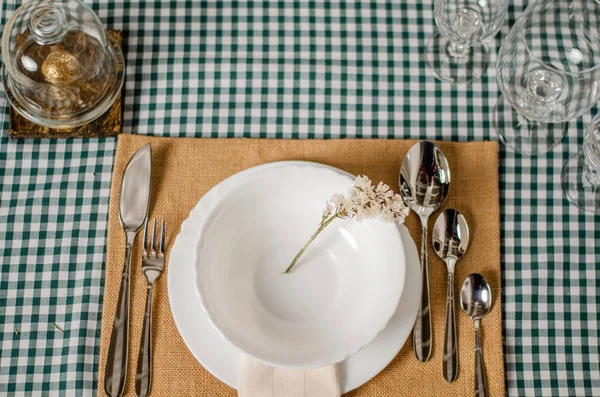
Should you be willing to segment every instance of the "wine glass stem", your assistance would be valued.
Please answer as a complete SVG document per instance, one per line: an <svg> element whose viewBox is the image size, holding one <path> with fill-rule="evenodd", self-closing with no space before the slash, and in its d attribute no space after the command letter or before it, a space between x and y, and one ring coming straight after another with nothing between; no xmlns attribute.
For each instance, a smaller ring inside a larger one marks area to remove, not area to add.
<svg viewBox="0 0 600 397"><path fill-rule="evenodd" d="M526 88L517 99L516 103L522 113L531 119L540 120L548 119L551 113L556 109L557 101L563 90L563 82L560 75L552 71L548 70L539 69L532 72L527 78Z"/></svg>
<svg viewBox="0 0 600 397"><path fill-rule="evenodd" d="M450 41L447 45L447 52L451 57L458 58L464 57L468 55L469 53L470 47L466 45L458 44L451 42Z"/></svg>

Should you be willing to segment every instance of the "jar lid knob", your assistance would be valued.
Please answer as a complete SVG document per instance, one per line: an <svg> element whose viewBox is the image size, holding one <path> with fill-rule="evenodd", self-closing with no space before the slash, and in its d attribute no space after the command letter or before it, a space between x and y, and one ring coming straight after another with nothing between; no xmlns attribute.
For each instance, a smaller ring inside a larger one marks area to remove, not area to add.
<svg viewBox="0 0 600 397"><path fill-rule="evenodd" d="M30 32L32 36L38 44L43 45L51 44L57 42L62 39L67 32L68 28L68 24L63 10L53 4L43 3L32 12L28 22Z"/></svg>

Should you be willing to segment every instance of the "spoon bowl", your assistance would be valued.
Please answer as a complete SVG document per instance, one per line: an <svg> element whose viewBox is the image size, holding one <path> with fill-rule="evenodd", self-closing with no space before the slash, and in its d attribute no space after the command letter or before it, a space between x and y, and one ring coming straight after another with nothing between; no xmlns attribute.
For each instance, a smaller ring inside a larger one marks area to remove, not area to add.
<svg viewBox="0 0 600 397"><path fill-rule="evenodd" d="M477 321L482 319L489 311L491 309L492 301L491 289L484 277L479 274L475 273L468 276L465 280L461 289L460 302L462 310L472 319Z"/></svg>
<svg viewBox="0 0 600 397"><path fill-rule="evenodd" d="M470 236L468 225L464 216L458 211L454 209L446 209L437 219L434 225L432 240L433 240L433 247L438 257L446 263L449 272L454 271L454 267L457 261L466 253L469 243Z"/></svg>
<svg viewBox="0 0 600 397"><path fill-rule="evenodd" d="M410 148L402 164L399 178L400 194L407 206L419 216L422 227L421 252L422 286L422 293L420 307L414 327L413 338L413 348L417 359L421 362L427 361L430 357L432 345L432 336L428 276L427 243L427 225L429 216L441 206L447 198L450 184L450 170L447 160L437 145L428 141L421 141Z"/></svg>
<svg viewBox="0 0 600 397"><path fill-rule="evenodd" d="M450 184L450 169L447 160L439 147L432 142L428 141L422 141L412 146L408 152L402 164L399 181L400 183L400 193L407 206L413 211L422 219L427 217L441 206L447 198Z"/></svg>

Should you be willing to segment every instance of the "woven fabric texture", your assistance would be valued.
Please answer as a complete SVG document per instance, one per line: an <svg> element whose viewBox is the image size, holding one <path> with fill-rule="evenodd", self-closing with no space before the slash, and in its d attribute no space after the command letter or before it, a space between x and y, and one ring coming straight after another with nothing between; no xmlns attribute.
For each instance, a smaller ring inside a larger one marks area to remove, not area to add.
<svg viewBox="0 0 600 397"><path fill-rule="evenodd" d="M118 295L125 249L125 241L118 215L120 186L124 169L131 156L146 143L152 143L153 160L152 201L148 217L166 218L170 224L180 225L203 194L225 178L250 167L272 161L301 160L323 163L357 174L364 174L376 181L382 180L397 190L399 169L406 152L417 141L405 140L286 140L224 139L173 139L122 135L119 140L115 162L109 214L108 241L99 380L102 391L105 363ZM482 322L483 343L490 396L504 396L504 369L502 347L499 202L497 168L497 142L451 143L441 141L440 147L448 159L452 174L452 185L448 199L442 208L457 208L468 218L471 236L469 251L458 263L455 274L457 289L468 274L475 272L482 273L491 284L494 303L492 310ZM416 360L409 340L393 362L375 379L348 395L357 397L442 396L465 396L473 393L474 334L472 321L457 308L457 320L460 374L455 383L449 384L442 377L442 350L444 334L446 294L446 266L435 255L430 243L430 288L434 346L431 360L424 364ZM165 277L155 285L155 315L153 392L157 395L202 396L235 395L235 391L218 382L201 366L187 349L178 332L171 314ZM131 324L128 396L135 396L134 384L137 355L144 311L146 282L137 265L141 259L141 233L132 255ZM413 213L405 223L419 247L420 243L420 222ZM167 247L171 247L176 237L172 227L167 239ZM435 221L435 215L430 218L430 228ZM315 222L319 222L320 214L315 214Z"/></svg>

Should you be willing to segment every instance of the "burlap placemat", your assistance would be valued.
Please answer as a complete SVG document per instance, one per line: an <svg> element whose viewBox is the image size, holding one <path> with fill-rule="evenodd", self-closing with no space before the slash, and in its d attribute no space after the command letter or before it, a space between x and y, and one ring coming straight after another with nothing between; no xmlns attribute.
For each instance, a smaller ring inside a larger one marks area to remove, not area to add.
<svg viewBox="0 0 600 397"><path fill-rule="evenodd" d="M121 276L124 253L124 235L118 219L119 192L124 168L135 151L148 142L152 143L153 159L152 198L149 217L166 218L170 227L167 237L167 257L181 224L203 194L226 177L245 169L263 163L285 160L307 160L331 165L355 174L365 174L375 181L383 180L397 190L399 169L405 153L416 141L398 140L276 140L153 138L141 136L121 135L118 143L111 190L99 374L99 395L104 395L104 371ZM448 159L452 172L452 185L445 206L456 208L464 214L469 223L471 240L468 252L458 263L456 271L456 290L468 274L479 271L491 283L494 302L492 310L482 323L482 337L489 392L491 396L504 396L504 376L500 281L500 241L497 142L458 143L440 142L440 146ZM431 360L420 364L414 357L410 339L390 365L371 381L346 396L364 397L411 396L461 396L473 394L473 357L474 335L472 321L457 307L456 317L458 330L459 374L455 383L447 384L442 377L442 353L445 315L446 267L435 255L430 243L430 286L434 343ZM196 361L181 339L171 314L168 299L166 273L155 284L154 309L154 366L152 396L237 396L236 391L217 380ZM146 282L140 270L140 233L133 251L131 283L131 320L129 369L126 396L134 396L135 370L144 310ZM406 223L418 246L420 242L419 220L412 213ZM437 213L430 218L430 229L436 219Z"/></svg>

